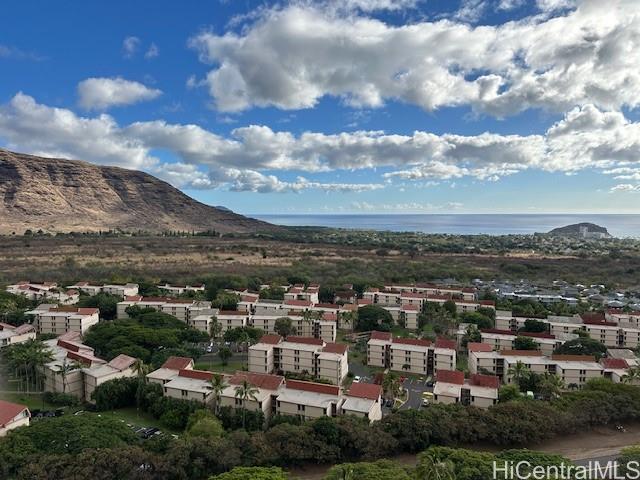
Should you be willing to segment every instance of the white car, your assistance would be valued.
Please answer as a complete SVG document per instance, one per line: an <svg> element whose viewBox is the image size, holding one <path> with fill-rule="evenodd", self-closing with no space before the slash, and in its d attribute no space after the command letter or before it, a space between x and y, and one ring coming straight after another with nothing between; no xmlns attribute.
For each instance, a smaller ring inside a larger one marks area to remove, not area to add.
<svg viewBox="0 0 640 480"><path fill-rule="evenodd" d="M355 376L353 380L353 383L359 383L361 381L361 377L359 376Z"/></svg>

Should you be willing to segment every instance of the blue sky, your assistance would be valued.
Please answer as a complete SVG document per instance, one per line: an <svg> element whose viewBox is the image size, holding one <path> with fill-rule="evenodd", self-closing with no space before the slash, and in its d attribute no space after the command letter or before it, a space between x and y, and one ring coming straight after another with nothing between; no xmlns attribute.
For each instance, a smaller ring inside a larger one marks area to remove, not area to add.
<svg viewBox="0 0 640 480"><path fill-rule="evenodd" d="M640 5L630 0L599 1L593 0L341 0L269 2L231 0L115 2L54 2L9 1L1 5L3 22L0 39L0 146L15 150L145 170L164 179L206 204L223 205L241 213L334 213L612 212L640 213L639 43Z"/></svg>

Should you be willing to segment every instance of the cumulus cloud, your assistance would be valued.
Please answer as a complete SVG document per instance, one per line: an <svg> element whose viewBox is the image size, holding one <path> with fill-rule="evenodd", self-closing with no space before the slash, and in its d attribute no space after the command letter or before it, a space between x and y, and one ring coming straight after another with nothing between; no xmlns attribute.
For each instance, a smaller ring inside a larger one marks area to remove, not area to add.
<svg viewBox="0 0 640 480"><path fill-rule="evenodd" d="M120 106L133 104L145 101L153 100L162 94L162 90L150 88L138 82L126 80L117 76L116 78L90 78L80 82L77 88L80 106L88 110L96 109L103 110L115 106Z"/></svg>
<svg viewBox="0 0 640 480"><path fill-rule="evenodd" d="M620 113L603 111L592 105L575 108L548 129L544 135L500 135L488 133L472 136L433 133L417 131L410 135L398 135L375 131L362 131L334 134L277 132L266 126L250 125L233 130L229 136L218 135L194 124L172 124L158 120L120 125L106 113L92 118L78 116L70 110L43 105L24 94L17 94L10 102L0 107L0 137L12 148L39 154L85 159L94 162L147 170L177 185L195 188L226 188L236 191L269 192L296 192L308 189L317 189L329 192L359 192L380 189L397 181L428 185L441 181L471 178L483 181L495 181L505 176L528 170L571 173L591 169L624 181L636 180L640 169L640 123L631 122ZM307 176L323 172L349 172L367 170L379 180L368 183L318 181ZM163 164L150 153L157 150L169 151L179 159L179 163ZM295 180L283 180L279 172L296 173Z"/></svg>
<svg viewBox="0 0 640 480"><path fill-rule="evenodd" d="M155 43L151 43L144 55L145 59L151 59L155 58L159 56L159 49Z"/></svg>
<svg viewBox="0 0 640 480"><path fill-rule="evenodd" d="M140 45L140 38L133 36L128 36L123 40L122 49L124 58L132 58L137 52Z"/></svg>
<svg viewBox="0 0 640 480"><path fill-rule="evenodd" d="M273 106L283 109L311 108L325 96L337 97L351 106L373 108L395 99L432 111L442 107L468 105L478 112L503 117L531 108L539 108L560 112L591 103L602 109L611 110L640 105L640 72L634 52L640 51L640 3L635 0L581 0L575 8L557 15L539 15L495 26L472 26L460 21L445 19L395 26L358 12L348 15L337 15L332 10L309 3L264 10L258 19L237 33L219 34L204 32L192 38L189 43L199 54L201 61L213 65L205 80L218 110L231 112L250 108ZM538 6L548 12L569 7L573 2L558 0L538 0ZM466 0L471 9L483 6L472 0Z"/></svg>
<svg viewBox="0 0 640 480"><path fill-rule="evenodd" d="M613 193L618 192L640 192L640 184L618 184L611 188L611 192Z"/></svg>

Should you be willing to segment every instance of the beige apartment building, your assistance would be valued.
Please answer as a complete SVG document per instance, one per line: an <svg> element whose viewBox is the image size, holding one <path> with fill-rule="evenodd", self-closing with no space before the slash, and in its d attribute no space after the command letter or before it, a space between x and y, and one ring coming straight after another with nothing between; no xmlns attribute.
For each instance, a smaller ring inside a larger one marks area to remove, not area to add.
<svg viewBox="0 0 640 480"><path fill-rule="evenodd" d="M473 351L469 353L469 370L473 373L487 373L499 377L503 383L512 383L512 377L508 371L520 361L531 371L540 375L546 372L557 375L564 383L566 387L573 386L580 388L590 379L602 377L604 368L591 356L573 355L558 355L544 356L541 352L533 351L524 351L507 350L499 352L494 351L488 352Z"/></svg>
<svg viewBox="0 0 640 480"><path fill-rule="evenodd" d="M0 323L0 349L9 346L25 342L29 340L36 340L36 330L34 326L29 324L24 324L17 327L6 323Z"/></svg>
<svg viewBox="0 0 640 480"><path fill-rule="evenodd" d="M545 333L513 332L509 330L491 329L481 329L481 341L486 344L491 345L492 349L497 351L504 350L510 350L514 349L514 343L517 337L525 337L532 338L538 345L537 349L545 355L549 355L553 354L554 350L567 341L579 338L574 334L563 334L558 338L554 335Z"/></svg>
<svg viewBox="0 0 640 480"><path fill-rule="evenodd" d="M0 438L6 436L9 431L24 426L28 426L30 423L31 414L27 406L1 400L0 401Z"/></svg>
<svg viewBox="0 0 640 480"><path fill-rule="evenodd" d="M208 371L195 370L191 369L178 370L178 373L163 385L163 391L165 396L180 400L195 401L202 403L205 405L209 404L213 398L213 392L211 384L211 380L214 374Z"/></svg>
<svg viewBox="0 0 640 480"><path fill-rule="evenodd" d="M139 289L139 285L134 283L120 284L95 284L88 282L77 282L77 284L67 287L71 289L76 289L91 295L95 295L99 293L104 293L121 297L134 296L138 294Z"/></svg>
<svg viewBox="0 0 640 480"><path fill-rule="evenodd" d="M345 394L343 403L341 405L342 414L352 415L365 418L372 422L377 421L382 419L382 395L383 391L380 385L365 383L353 383Z"/></svg>
<svg viewBox="0 0 640 480"><path fill-rule="evenodd" d="M159 369L149 373L146 377L149 383L156 383L160 385L163 385L167 383L172 379L177 376L180 370L193 370L194 362L191 358L184 357L170 356Z"/></svg>
<svg viewBox="0 0 640 480"><path fill-rule="evenodd" d="M280 415L296 416L304 420L309 420L326 416L336 417L339 413L339 408L341 404L340 387L336 386L295 380L288 380L286 383L286 388L280 390L276 400L276 413Z"/></svg>
<svg viewBox="0 0 640 480"><path fill-rule="evenodd" d="M86 308L67 306L53 306L49 304L42 304L35 309L25 313L33 316L38 333L60 335L69 332L75 332L84 335L89 328L99 322L99 310L96 308Z"/></svg>
<svg viewBox="0 0 640 480"><path fill-rule="evenodd" d="M318 338L308 337L290 336L284 339L278 335L269 334L262 337L259 342L249 348L249 371L257 373L271 373L278 372L308 374L316 378L320 378L330 381L335 384L341 384L348 372L348 354L346 345L326 342Z"/></svg>
<svg viewBox="0 0 640 480"><path fill-rule="evenodd" d="M498 403L498 392L500 384L498 377L478 374L472 374L469 379L464 379L464 373L460 371L450 370L438 370L434 387L434 403L453 404L458 403L467 406L474 406L480 408L487 408Z"/></svg>
<svg viewBox="0 0 640 480"><path fill-rule="evenodd" d="M285 380L283 376L268 374L248 372L237 372L227 380L228 385L222 392L220 396L221 406L228 406L238 409L243 407L251 411L261 410L265 414L265 419L269 419L276 411L276 398L283 387ZM252 397L245 400L237 395L236 389L244 383L245 381L256 390Z"/></svg>
<svg viewBox="0 0 640 480"><path fill-rule="evenodd" d="M135 296L126 296L125 299L117 304L117 318L122 319L129 318L126 309L133 305L143 308L149 308L169 314L188 324L192 318L202 315L208 314L213 315L218 310L211 308L211 302L200 301L196 301L192 299L187 299L171 297L145 297L137 295Z"/></svg>
<svg viewBox="0 0 640 480"><path fill-rule="evenodd" d="M120 378L127 378L137 376L134 366L137 359L126 355L122 354L103 365L97 365L87 368L82 368L84 387L84 401L88 402L92 402L92 395L95 389L100 385L108 381Z"/></svg>
<svg viewBox="0 0 640 480"><path fill-rule="evenodd" d="M156 286L161 290L165 292L170 295L181 295L188 292L201 293L205 291L205 284L180 285L165 283L166 284ZM137 294L137 291L134 293Z"/></svg>
<svg viewBox="0 0 640 480"><path fill-rule="evenodd" d="M456 341L441 338L437 339L435 344L428 340L409 338L393 338L390 334L383 332L372 332L370 339L367 344L367 359L369 365L387 368L395 371L413 373L423 375L432 375L439 369L455 369L456 363Z"/></svg>
<svg viewBox="0 0 640 480"><path fill-rule="evenodd" d="M218 312L216 317L219 324L221 328L221 333L223 334L229 330L237 328L245 327L249 325L249 316L246 312L234 311L228 311L222 310Z"/></svg>

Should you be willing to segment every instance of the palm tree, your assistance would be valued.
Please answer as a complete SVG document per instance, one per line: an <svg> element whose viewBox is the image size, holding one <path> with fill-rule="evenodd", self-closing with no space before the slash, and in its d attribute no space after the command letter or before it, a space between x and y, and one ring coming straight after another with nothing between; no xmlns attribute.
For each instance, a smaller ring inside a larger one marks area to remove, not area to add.
<svg viewBox="0 0 640 480"><path fill-rule="evenodd" d="M455 480L456 477L454 465L451 461L439 461L435 459L430 455L425 455L420 460L419 464L416 469L416 478L421 478L432 480Z"/></svg>
<svg viewBox="0 0 640 480"><path fill-rule="evenodd" d="M246 417L246 401L251 400L257 401L256 394L260 391L256 388L245 379L240 385L235 388L235 397L241 399L242 403L242 423L243 429L245 429Z"/></svg>
<svg viewBox="0 0 640 480"><path fill-rule="evenodd" d="M215 339L216 338L220 335L222 328L222 326L218 320L216 316L212 316L211 319L210 329L210 333L211 337Z"/></svg>
<svg viewBox="0 0 640 480"><path fill-rule="evenodd" d="M640 380L640 367L636 366L628 369L626 374L622 377L622 382L626 384L632 384L637 383L638 380Z"/></svg>
<svg viewBox="0 0 640 480"><path fill-rule="evenodd" d="M214 374L210 381L212 389L214 396L214 412L216 415L219 414L220 406L220 397L222 392L228 385L225 380L224 376L220 374Z"/></svg>
<svg viewBox="0 0 640 480"><path fill-rule="evenodd" d="M66 379L68 374L73 371L78 369L81 366L76 362L68 362L66 358L65 358L62 364L58 365L59 369L59 374L61 375L63 384L63 392L61 393L66 393L66 388L67 384Z"/></svg>
<svg viewBox="0 0 640 480"><path fill-rule="evenodd" d="M133 371L137 374L138 378L138 384L136 392L136 407L138 413L139 409L142 402L143 386L146 381L146 376L150 370L150 366L141 359L136 359L136 360L132 367Z"/></svg>
<svg viewBox="0 0 640 480"><path fill-rule="evenodd" d="M550 399L555 396L559 395L559 394L564 387L564 383L558 375L552 374L545 372L541 377L538 385L538 389L542 396L546 399Z"/></svg>
<svg viewBox="0 0 640 480"><path fill-rule="evenodd" d="M385 375L382 384L382 386L387 399L392 399L399 395L401 385L399 377L396 373L390 372Z"/></svg>
<svg viewBox="0 0 640 480"><path fill-rule="evenodd" d="M508 375L512 377L515 383L522 389L522 384L524 380L528 378L530 374L529 368L521 361L517 361L515 365L510 366L508 370Z"/></svg>

